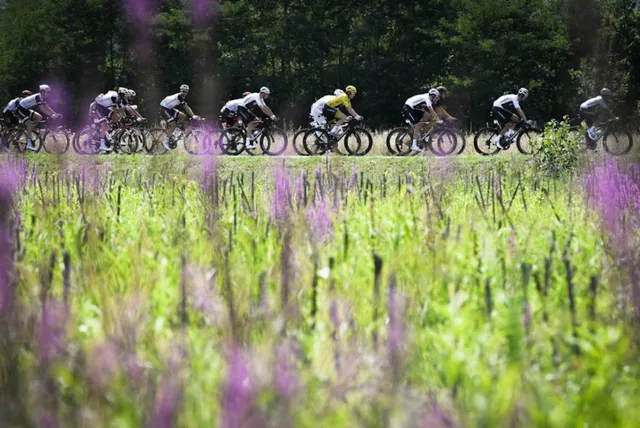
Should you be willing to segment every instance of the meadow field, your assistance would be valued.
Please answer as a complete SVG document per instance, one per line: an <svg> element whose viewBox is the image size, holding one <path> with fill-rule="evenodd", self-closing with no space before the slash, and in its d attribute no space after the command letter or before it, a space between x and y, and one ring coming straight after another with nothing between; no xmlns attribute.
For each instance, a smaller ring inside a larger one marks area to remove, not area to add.
<svg viewBox="0 0 640 428"><path fill-rule="evenodd" d="M2 155L0 172L0 425L12 427L361 427L636 426L640 417L640 233L640 167L628 160L581 155L577 168L555 175L541 168L536 159L519 156L437 158L431 157L302 158L157 156L84 157L39 155L25 157Z"/></svg>

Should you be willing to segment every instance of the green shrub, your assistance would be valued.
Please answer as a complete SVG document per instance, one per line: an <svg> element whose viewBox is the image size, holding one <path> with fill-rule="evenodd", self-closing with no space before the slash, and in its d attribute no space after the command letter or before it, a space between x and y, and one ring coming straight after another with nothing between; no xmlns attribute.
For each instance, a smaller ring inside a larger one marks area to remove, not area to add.
<svg viewBox="0 0 640 428"><path fill-rule="evenodd" d="M538 154L538 161L542 170L555 176L559 176L563 174L574 170L577 166L581 144L581 132L572 129L565 115L562 122L553 121L549 122L544 133L541 150Z"/></svg>

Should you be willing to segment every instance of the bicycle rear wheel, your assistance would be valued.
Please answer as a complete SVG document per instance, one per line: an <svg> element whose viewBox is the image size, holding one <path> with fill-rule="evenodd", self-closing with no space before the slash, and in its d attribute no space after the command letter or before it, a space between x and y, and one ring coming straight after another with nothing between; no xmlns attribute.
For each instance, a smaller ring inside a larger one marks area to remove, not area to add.
<svg viewBox="0 0 640 428"><path fill-rule="evenodd" d="M430 149L435 155L440 156L448 156L452 154L456 151L457 147L457 138L456 133L448 129L443 128L435 131L432 137L432 144L430 145Z"/></svg>
<svg viewBox="0 0 640 428"><path fill-rule="evenodd" d="M304 147L303 141L306 134L310 129L305 128L295 133L292 141L292 145L295 153L301 156L309 156L309 154Z"/></svg>
<svg viewBox="0 0 640 428"><path fill-rule="evenodd" d="M392 155L400 155L396 149L397 148L396 141L399 136L407 130L407 127L398 127L391 130L387 136L386 141L386 145L388 152Z"/></svg>
<svg viewBox="0 0 640 428"><path fill-rule="evenodd" d="M480 129L475 135L474 140L474 145L476 152L484 156L488 156L497 154L500 150L497 146L495 142L495 137L499 135L495 128L490 128L488 127Z"/></svg>
<svg viewBox="0 0 640 428"><path fill-rule="evenodd" d="M100 138L97 130L92 127L86 127L77 133L74 139L74 148L77 153L86 155L93 154L97 154L99 150L100 146Z"/></svg>
<svg viewBox="0 0 640 428"><path fill-rule="evenodd" d="M603 146L606 152L612 155L617 156L621 156L629 153L633 144L631 132L618 130L614 130L612 131L608 131L604 134L603 139Z"/></svg>
<svg viewBox="0 0 640 428"><path fill-rule="evenodd" d="M305 134L303 141L303 145L306 151L310 155L321 155L327 152L330 143L332 139L327 131L321 128L314 128Z"/></svg>
<svg viewBox="0 0 640 428"><path fill-rule="evenodd" d="M155 128L147 131L143 140L144 146L147 153L153 155L161 155L165 154L169 151L164 147L163 142L166 137L166 133L164 129L160 128Z"/></svg>
<svg viewBox="0 0 640 428"><path fill-rule="evenodd" d="M223 153L228 155L235 156L239 155L245 150L244 137L245 134L243 130L235 128L232 128L227 130L222 133L219 139L218 144L220 148Z"/></svg>

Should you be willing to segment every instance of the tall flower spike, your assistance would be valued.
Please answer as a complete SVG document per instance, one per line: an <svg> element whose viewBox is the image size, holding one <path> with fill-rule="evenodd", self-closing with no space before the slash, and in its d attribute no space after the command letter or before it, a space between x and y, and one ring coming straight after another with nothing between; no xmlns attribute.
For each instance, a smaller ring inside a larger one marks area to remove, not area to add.
<svg viewBox="0 0 640 428"><path fill-rule="evenodd" d="M234 347L231 351L228 358L228 371L222 394L222 411L220 425L221 428L235 428L247 426L250 418L254 400L254 393L251 378L250 371L240 350Z"/></svg>

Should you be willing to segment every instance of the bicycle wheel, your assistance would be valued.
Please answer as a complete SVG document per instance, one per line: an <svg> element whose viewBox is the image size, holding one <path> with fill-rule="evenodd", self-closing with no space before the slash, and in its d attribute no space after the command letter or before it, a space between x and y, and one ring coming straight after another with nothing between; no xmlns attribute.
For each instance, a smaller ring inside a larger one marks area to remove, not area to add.
<svg viewBox="0 0 640 428"><path fill-rule="evenodd" d="M196 128L198 129L194 129L185 136L184 144L185 150L189 153L193 155L201 155L205 154L210 150L211 142L211 136L202 129Z"/></svg>
<svg viewBox="0 0 640 428"><path fill-rule="evenodd" d="M294 150L298 155L303 156L309 156L309 154L304 147L303 140L306 134L311 129L305 128L295 133L292 141L292 145Z"/></svg>
<svg viewBox="0 0 640 428"><path fill-rule="evenodd" d="M363 128L354 128L345 135L345 146L347 151L350 155L359 156L364 156L368 154L371 150L373 146L373 139L371 135L368 131ZM357 137L355 141L353 137ZM357 147L355 142L357 141Z"/></svg>
<svg viewBox="0 0 640 428"><path fill-rule="evenodd" d="M164 147L163 142L166 137L166 133L164 129L160 128L156 128L146 131L145 135L143 139L144 146L147 153L153 155L161 155L165 154L169 151Z"/></svg>
<svg viewBox="0 0 640 428"><path fill-rule="evenodd" d="M456 137L459 142L460 142L458 151L457 151L456 155L460 155L465 151L466 145L466 136L461 130L455 129L454 132L456 133Z"/></svg>
<svg viewBox="0 0 640 428"><path fill-rule="evenodd" d="M430 149L435 155L440 156L448 156L456 152L457 146L457 138L456 133L451 130L444 128L435 131L432 140L432 144L430 145Z"/></svg>
<svg viewBox="0 0 640 428"><path fill-rule="evenodd" d="M303 141L303 145L306 151L310 155L321 155L327 152L331 138L328 132L321 128L314 128L305 134Z"/></svg>
<svg viewBox="0 0 640 428"><path fill-rule="evenodd" d="M392 155L397 155L399 154L396 149L396 141L400 133L404 133L407 129L407 127L398 127L391 130L387 136L386 141L386 145L388 152Z"/></svg>
<svg viewBox="0 0 640 428"><path fill-rule="evenodd" d="M52 154L61 154L65 153L68 149L70 143L68 133L62 129L53 129L45 132L41 139L41 145L45 152Z"/></svg>
<svg viewBox="0 0 640 428"><path fill-rule="evenodd" d="M134 129L125 129L120 132L119 135L115 136L113 140L118 146L119 151L125 154L129 154L130 155L136 153L141 142L143 145L144 143L140 132Z"/></svg>
<svg viewBox="0 0 640 428"><path fill-rule="evenodd" d="M516 142L518 150L523 154L528 155L535 155L541 150L542 146L542 131L533 128L529 128L518 135Z"/></svg>
<svg viewBox="0 0 640 428"><path fill-rule="evenodd" d="M223 153L228 155L235 156L239 155L245 150L244 137L245 134L243 130L235 128L231 128L222 133L218 142L219 147Z"/></svg>
<svg viewBox="0 0 640 428"><path fill-rule="evenodd" d="M499 135L495 128L490 128L489 127L480 129L475 135L474 140L474 145L476 152L484 156L494 155L498 153L500 149L496 146L495 139L496 136Z"/></svg>
<svg viewBox="0 0 640 428"><path fill-rule="evenodd" d="M604 134L603 139L603 146L606 152L612 155L617 156L621 156L627 154L631 150L633 142L631 133L627 131L617 130L608 131Z"/></svg>
<svg viewBox="0 0 640 428"><path fill-rule="evenodd" d="M74 147L79 154L83 154L87 155L92 154L96 154L99 152L100 144L100 137L97 129L95 129L92 127L87 127L76 134L75 139Z"/></svg>
<svg viewBox="0 0 640 428"><path fill-rule="evenodd" d="M260 146L265 154L272 156L278 156L285 152L288 145L288 139L286 133L282 129L274 127L269 129L264 131L260 138Z"/></svg>
<svg viewBox="0 0 640 428"><path fill-rule="evenodd" d="M26 151L27 139L27 134L26 130L20 129L15 129L8 134L8 146L11 147L11 146L15 147L16 152L20 153L24 153Z"/></svg>

